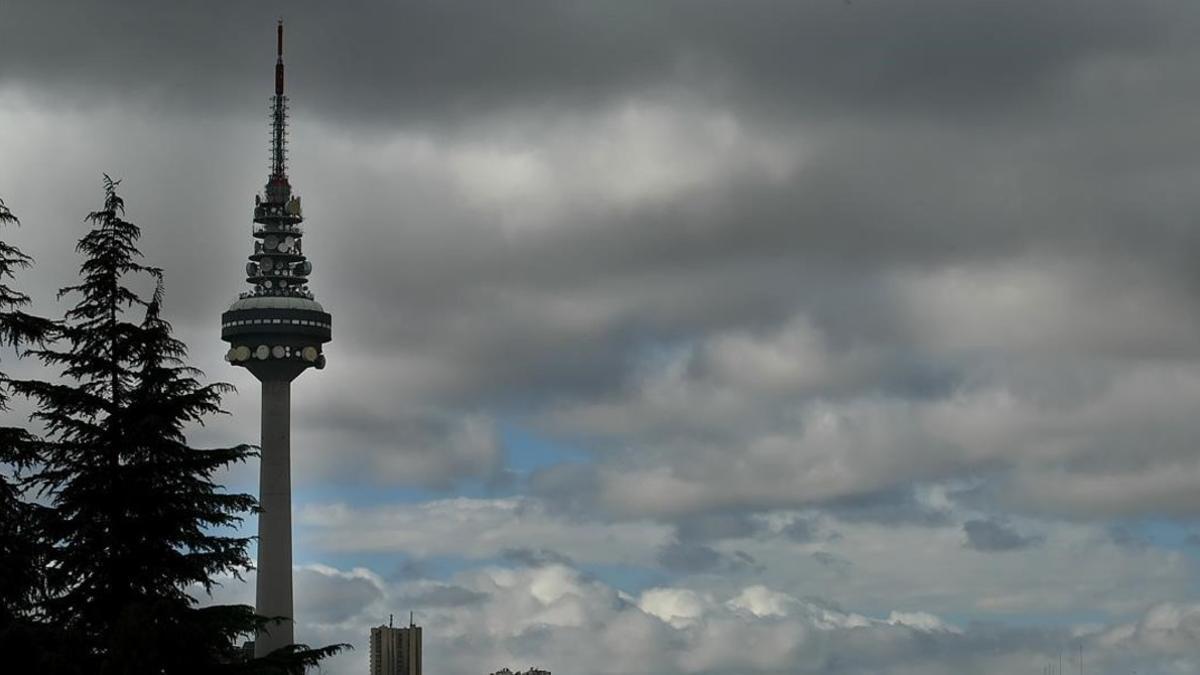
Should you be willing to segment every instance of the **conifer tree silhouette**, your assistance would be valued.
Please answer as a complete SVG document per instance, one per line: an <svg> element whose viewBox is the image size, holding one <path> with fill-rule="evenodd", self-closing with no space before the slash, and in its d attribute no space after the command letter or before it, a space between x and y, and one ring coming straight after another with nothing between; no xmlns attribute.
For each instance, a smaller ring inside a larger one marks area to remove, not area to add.
<svg viewBox="0 0 1200 675"><path fill-rule="evenodd" d="M68 643L38 620L37 604L44 587L44 571L48 544L41 527L45 520L46 509L27 498L25 474L35 462L38 438L25 428L0 426L0 498L0 653L10 654L9 664L47 670L35 654L52 644L65 651ZM34 261L17 247L0 238L0 345L10 353L19 354L30 347L40 345L53 334L54 323L24 312L30 301L29 296L9 286L17 271L29 268ZM0 370L0 412L10 413L10 377L4 370ZM0 225L20 225L17 216L0 199Z"/></svg>

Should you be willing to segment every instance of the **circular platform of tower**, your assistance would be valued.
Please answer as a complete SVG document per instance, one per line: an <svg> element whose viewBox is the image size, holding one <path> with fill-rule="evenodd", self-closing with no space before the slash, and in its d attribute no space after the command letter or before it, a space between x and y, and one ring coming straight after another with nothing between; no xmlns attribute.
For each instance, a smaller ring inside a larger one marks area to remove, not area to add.
<svg viewBox="0 0 1200 675"><path fill-rule="evenodd" d="M248 368L258 379L292 379L308 367L323 368L325 361L321 346L331 339L331 317L313 297L307 286L312 267L303 253L303 233L300 200L291 194L285 178L277 184L268 183L265 200L256 199L253 230L254 248L246 267L246 280L253 285L253 290L242 294L222 315L221 339L231 344L225 358L231 363Z"/></svg>

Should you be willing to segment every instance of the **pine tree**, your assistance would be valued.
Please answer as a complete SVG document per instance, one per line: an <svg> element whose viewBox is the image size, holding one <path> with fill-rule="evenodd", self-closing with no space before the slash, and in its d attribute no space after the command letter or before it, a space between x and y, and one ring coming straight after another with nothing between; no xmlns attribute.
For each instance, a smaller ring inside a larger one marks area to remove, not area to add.
<svg viewBox="0 0 1200 675"><path fill-rule="evenodd" d="M38 585L36 533L30 526L36 519L34 506L23 499L20 477L15 472L28 465L34 438L25 428L3 427L0 431L0 462L10 467L8 475L0 474L0 627L7 627L31 610L35 590ZM31 302L28 296L10 287L7 283L13 279L17 270L30 268L33 260L18 248L0 239L0 345L17 351L32 343L38 343L46 337L51 327L49 323L26 314L21 310ZM9 411L8 377L0 372L0 410ZM19 224L19 220L0 199L0 225Z"/></svg>
<svg viewBox="0 0 1200 675"><path fill-rule="evenodd" d="M38 653L53 645L62 653L69 652L71 642L52 627L40 621L37 604L44 587L44 572L48 549L42 526L47 516L45 508L27 498L26 472L33 466L39 439L25 428L4 426L0 430L0 514L0 653L6 654L9 665L32 672L71 672L70 666L58 667L38 657ZM8 285L17 271L31 267L32 259L14 246L0 239L0 345L11 353L20 354L27 348L40 345L54 333L53 322L25 313L31 298ZM9 412L9 376L0 371L0 411ZM19 220L0 199L0 225L19 225Z"/></svg>
<svg viewBox="0 0 1200 675"><path fill-rule="evenodd" d="M0 630L7 629L31 608L36 579L37 561L34 534L29 528L31 506L23 500L18 476L13 473L9 475L0 474ZM21 329L20 308L28 304L29 297L9 287L7 282L14 277L16 270L30 267L32 260L17 248L0 240L0 343L7 347L18 348L31 340L41 339L44 335ZM0 430L0 461L16 470L26 463L31 437L27 431L19 428L5 427ZM19 224L18 219L0 199L0 224ZM8 410L8 391L5 385L0 391L0 409Z"/></svg>
<svg viewBox="0 0 1200 675"><path fill-rule="evenodd" d="M200 383L201 372L185 364L186 349L162 317L163 272L140 262L140 228L124 219L124 202L115 192L119 182L104 176L104 207L86 217L93 227L77 244L83 259L80 283L62 289L58 295L79 298L60 326L60 344L34 351L46 365L62 369L63 382L20 381L14 387L40 404L34 416L47 430L35 478L53 503L50 596L43 605L48 619L86 641L93 673L298 672L338 649L309 650L299 647L268 662L241 663L236 638L251 633L263 621L247 606L199 606L198 590L211 591L216 576L236 576L250 567L247 538L218 533L236 527L256 503L250 495L226 493L213 480L214 473L255 453L250 444L204 450L187 445L184 428L221 412L220 401L231 385ZM148 295L139 293L126 283L139 277L155 289Z"/></svg>

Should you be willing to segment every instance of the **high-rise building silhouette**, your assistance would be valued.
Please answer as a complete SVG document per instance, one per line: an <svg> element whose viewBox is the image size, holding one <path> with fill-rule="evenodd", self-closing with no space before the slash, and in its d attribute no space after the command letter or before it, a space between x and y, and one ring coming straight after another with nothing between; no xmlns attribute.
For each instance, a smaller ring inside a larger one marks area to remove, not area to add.
<svg viewBox="0 0 1200 675"><path fill-rule="evenodd" d="M410 614L410 623L408 627L379 626L371 629L370 644L370 675L422 675L422 629L413 622Z"/></svg>
<svg viewBox="0 0 1200 675"><path fill-rule="evenodd" d="M286 173L287 99L284 94L283 29L281 21L277 29L277 62L275 68L275 91L271 108L270 172L263 196L255 196L252 231L254 242L245 275L253 290L244 293L221 315L222 339L231 344L225 359L247 369L261 382L262 393L259 536L257 569L256 610L259 615L284 619L259 632L255 641L255 654L261 656L294 642L292 572L290 450L290 382L308 367L324 368L323 344L331 339L331 317L314 299L306 284L312 269L303 252L301 199L293 193Z"/></svg>

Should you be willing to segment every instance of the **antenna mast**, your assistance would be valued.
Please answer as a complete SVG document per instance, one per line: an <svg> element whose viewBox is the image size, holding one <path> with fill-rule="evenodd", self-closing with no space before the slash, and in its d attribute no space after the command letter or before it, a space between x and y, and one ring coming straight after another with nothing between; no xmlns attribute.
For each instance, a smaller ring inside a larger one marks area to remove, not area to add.
<svg viewBox="0 0 1200 675"><path fill-rule="evenodd" d="M280 19L277 28L277 62L275 66L275 90L272 102L271 123L271 165L267 193L268 201L280 203L286 202L290 196L290 187L286 174L286 144L287 98L284 94L283 31L282 19Z"/></svg>

